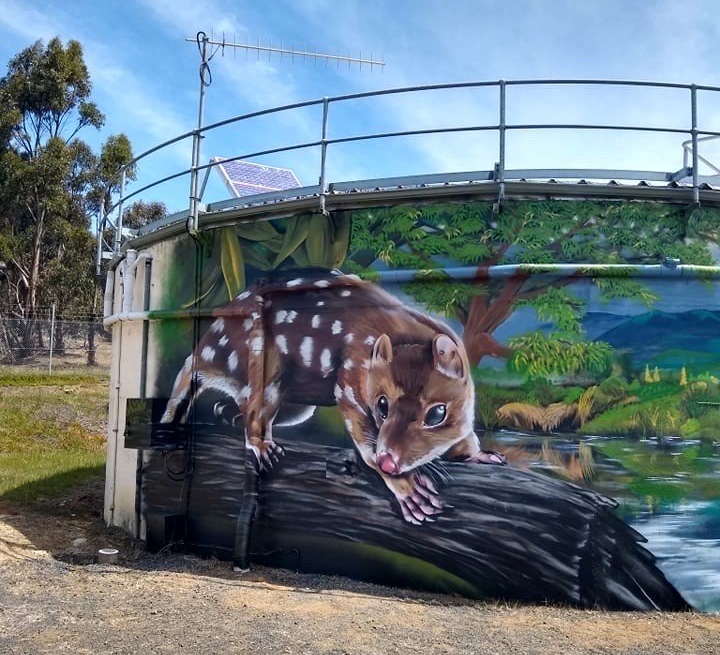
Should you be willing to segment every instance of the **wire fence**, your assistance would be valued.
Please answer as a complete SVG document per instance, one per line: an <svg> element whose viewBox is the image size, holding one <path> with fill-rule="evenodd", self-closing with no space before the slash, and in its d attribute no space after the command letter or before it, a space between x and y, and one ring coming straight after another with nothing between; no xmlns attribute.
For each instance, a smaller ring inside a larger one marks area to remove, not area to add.
<svg viewBox="0 0 720 655"><path fill-rule="evenodd" d="M110 356L110 333L105 331L102 324L102 316L87 314L57 314L51 309L39 311L32 319L0 313L0 367L18 367L24 369L40 369L50 373L57 371L87 367L108 367Z"/></svg>

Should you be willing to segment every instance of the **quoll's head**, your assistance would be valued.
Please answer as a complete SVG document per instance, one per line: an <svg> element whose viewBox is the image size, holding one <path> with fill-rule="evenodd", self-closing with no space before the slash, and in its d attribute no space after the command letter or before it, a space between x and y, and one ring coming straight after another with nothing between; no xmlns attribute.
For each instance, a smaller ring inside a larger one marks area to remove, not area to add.
<svg viewBox="0 0 720 655"><path fill-rule="evenodd" d="M382 334L374 344L367 381L366 396L377 428L376 463L384 473L395 476L405 473L440 456L472 431L474 412L474 396L467 357L461 343L448 334L438 334L427 344L414 344L393 343L387 334Z"/></svg>

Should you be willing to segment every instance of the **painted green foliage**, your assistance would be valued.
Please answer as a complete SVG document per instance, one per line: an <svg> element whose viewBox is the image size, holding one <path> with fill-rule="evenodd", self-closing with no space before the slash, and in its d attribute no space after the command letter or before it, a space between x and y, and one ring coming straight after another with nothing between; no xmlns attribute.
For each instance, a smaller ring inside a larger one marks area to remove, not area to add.
<svg viewBox="0 0 720 655"><path fill-rule="evenodd" d="M495 394L479 394L478 416L487 427L505 424L528 429L601 430L603 434L617 429L626 434L650 435L669 425L685 437L710 434L716 411L702 417L693 415L687 398L705 370L688 371L681 386L679 367L663 366L649 382L606 342L586 338L584 323L588 298L574 289L591 284L601 301L611 306L614 301L629 300L650 311L659 299L658 289L634 273L638 264L660 264L668 257L689 265L712 266L712 245L717 243L719 218L715 210L642 202L549 201L545 202L506 202L502 213L494 214L490 203L462 203L392 207L251 222L220 228L204 234L200 287L194 296L189 266L181 274L184 306L217 307L226 303L266 271L312 267L336 268L374 280L382 268L413 270L415 279L403 288L421 306L458 324L470 359L479 369L478 382ZM529 310L550 329L529 329L503 341L495 333L520 309ZM649 392L632 386L648 387L661 380L673 387L670 415L661 421L656 418ZM603 380L622 380L626 389L608 399ZM505 374L485 365L490 356L506 362ZM569 272L559 270L558 264L582 265ZM510 378L523 393L506 389ZM537 394L550 381L554 392ZM708 394L717 392L717 384L710 379ZM515 266L502 274L494 273L505 265ZM567 389L580 389L574 398Z"/></svg>

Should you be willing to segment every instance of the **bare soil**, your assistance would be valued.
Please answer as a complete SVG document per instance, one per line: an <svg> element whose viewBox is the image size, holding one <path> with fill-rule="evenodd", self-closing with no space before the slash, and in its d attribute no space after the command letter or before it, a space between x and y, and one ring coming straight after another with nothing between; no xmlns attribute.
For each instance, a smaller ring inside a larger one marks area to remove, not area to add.
<svg viewBox="0 0 720 655"><path fill-rule="evenodd" d="M355 582L344 578L309 575L257 567L249 574L234 573L228 563L177 554L150 555L120 531L105 528L101 518L102 489L98 483L77 489L31 510L0 506L0 654L51 653L255 653L330 653L375 654L415 653L542 654L553 653L720 654L720 615L615 613L542 606L521 606L473 602L454 597L420 593ZM118 547L122 556L118 565L95 564L97 549L108 546Z"/></svg>

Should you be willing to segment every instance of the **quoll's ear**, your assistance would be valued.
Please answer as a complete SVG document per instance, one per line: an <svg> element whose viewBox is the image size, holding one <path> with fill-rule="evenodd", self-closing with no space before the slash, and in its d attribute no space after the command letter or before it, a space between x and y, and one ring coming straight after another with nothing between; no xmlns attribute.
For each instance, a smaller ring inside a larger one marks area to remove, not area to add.
<svg viewBox="0 0 720 655"><path fill-rule="evenodd" d="M458 344L446 334L439 334L434 338L432 346L433 351L434 365L437 370L444 375L455 378L464 378L466 373L465 368Z"/></svg>
<svg viewBox="0 0 720 655"><path fill-rule="evenodd" d="M392 344L388 335L383 333L374 343L371 361L371 367L382 364L387 364L391 362L393 358Z"/></svg>

